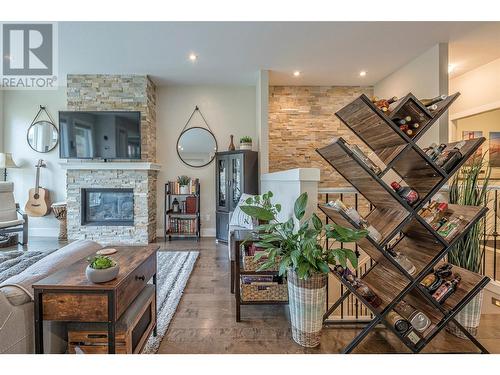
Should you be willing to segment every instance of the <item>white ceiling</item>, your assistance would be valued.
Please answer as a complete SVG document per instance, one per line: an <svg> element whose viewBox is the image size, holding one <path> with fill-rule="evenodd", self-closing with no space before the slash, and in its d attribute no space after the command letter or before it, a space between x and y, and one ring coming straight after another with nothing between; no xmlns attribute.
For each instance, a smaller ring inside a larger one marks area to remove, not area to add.
<svg viewBox="0 0 500 375"><path fill-rule="evenodd" d="M150 74L158 85L193 84L223 84L254 85L258 69L270 70L271 85L372 85L438 42L450 42L450 62L457 64L455 76L500 57L500 22L282 22L60 22L59 27L59 75L65 77L67 73ZM192 52L198 55L198 60L193 64L187 56ZM294 70L299 70L303 73L298 79L292 75ZM361 69L368 72L365 78L358 76Z"/></svg>

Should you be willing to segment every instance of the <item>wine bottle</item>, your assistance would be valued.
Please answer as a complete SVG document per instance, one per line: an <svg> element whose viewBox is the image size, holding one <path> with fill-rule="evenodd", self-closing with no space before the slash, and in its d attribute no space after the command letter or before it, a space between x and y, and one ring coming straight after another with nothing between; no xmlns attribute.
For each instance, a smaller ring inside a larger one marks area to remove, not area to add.
<svg viewBox="0 0 500 375"><path fill-rule="evenodd" d="M427 109L432 112L432 111L436 111L438 107L436 104L432 104L434 105L427 106Z"/></svg>
<svg viewBox="0 0 500 375"><path fill-rule="evenodd" d="M364 153L357 145L353 145L346 143L346 146L352 151L354 155L373 171L374 173L378 175L382 172L381 168L377 165L368 157L367 157Z"/></svg>
<svg viewBox="0 0 500 375"><path fill-rule="evenodd" d="M399 252L397 252L393 249L386 249L389 253L401 266L409 275L413 275L416 271L416 268L414 264L409 260L407 256Z"/></svg>
<svg viewBox="0 0 500 375"><path fill-rule="evenodd" d="M436 165L441 167L447 172L451 171L455 166L463 157L463 156L460 150L465 144L465 141L461 141L455 145L452 149L442 153L436 160Z"/></svg>
<svg viewBox="0 0 500 375"><path fill-rule="evenodd" d="M391 186L396 192L400 197L404 199L411 205L418 201L419 197L417 191L406 186L404 187L402 186L398 183L394 181L394 182L391 183Z"/></svg>
<svg viewBox="0 0 500 375"><path fill-rule="evenodd" d="M381 234L377 230L376 228L369 224L367 220L361 216L357 210L351 207L346 206L343 202L337 199L335 202L331 201L327 203L327 206L334 208L337 211L342 212L352 220L356 225L360 226L368 231L368 236L378 243L382 238Z"/></svg>
<svg viewBox="0 0 500 375"><path fill-rule="evenodd" d="M420 101L423 105L428 107L429 106L433 105L447 98L447 95L441 95L436 97L428 99L420 99Z"/></svg>
<svg viewBox="0 0 500 375"><path fill-rule="evenodd" d="M395 119L397 120L392 120L399 126L408 124L406 123L408 122L404 119Z"/></svg>
<svg viewBox="0 0 500 375"><path fill-rule="evenodd" d="M445 202L438 203L436 202L431 202L431 205L429 205L429 208L431 212L430 215L424 215L423 217L426 222L431 225L435 221L440 221L448 209L448 204Z"/></svg>
<svg viewBox="0 0 500 375"><path fill-rule="evenodd" d="M405 301L400 301L395 307L396 312L400 314L401 316L409 321L413 328L419 332L423 332L430 326L431 322L429 318L423 313L412 306Z"/></svg>
<svg viewBox="0 0 500 375"><path fill-rule="evenodd" d="M404 334L409 330L411 326L409 322L396 312L392 310L386 315L386 319L389 324L394 327L395 330L399 333L403 335Z"/></svg>
<svg viewBox="0 0 500 375"><path fill-rule="evenodd" d="M375 105L380 109L385 112L386 112L389 110L389 106L393 103L397 101L398 99L395 95L394 97L387 99L381 99L374 102Z"/></svg>
<svg viewBox="0 0 500 375"><path fill-rule="evenodd" d="M346 269L343 273L344 278L366 301L375 308L379 307L382 301L365 282L353 275L350 271L346 275Z"/></svg>
<svg viewBox="0 0 500 375"><path fill-rule="evenodd" d="M414 124L410 124L410 128L412 129L416 129L415 130L419 128L420 126L420 124L418 123L412 123Z"/></svg>
<svg viewBox="0 0 500 375"><path fill-rule="evenodd" d="M439 234L447 240L451 240L456 234L462 221L464 220L464 216L461 215L446 223L439 228L438 233Z"/></svg>
<svg viewBox="0 0 500 375"><path fill-rule="evenodd" d="M443 217L438 220L433 221L431 224L430 224L433 229L437 231L438 230L449 220L445 217Z"/></svg>
<svg viewBox="0 0 500 375"><path fill-rule="evenodd" d="M449 296L454 293L457 288L457 287L461 280L461 276L459 274L455 274L453 279L450 281L445 281L432 295L435 300L440 303L444 303Z"/></svg>

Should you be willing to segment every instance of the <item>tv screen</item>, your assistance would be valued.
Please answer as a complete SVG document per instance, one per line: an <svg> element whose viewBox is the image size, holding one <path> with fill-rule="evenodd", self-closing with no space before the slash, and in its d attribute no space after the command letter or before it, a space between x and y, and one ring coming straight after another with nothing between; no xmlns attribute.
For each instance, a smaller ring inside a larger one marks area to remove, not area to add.
<svg viewBox="0 0 500 375"><path fill-rule="evenodd" d="M115 112L107 111L59 111L60 144L60 158L75 159L141 159L140 115L140 111Z"/></svg>

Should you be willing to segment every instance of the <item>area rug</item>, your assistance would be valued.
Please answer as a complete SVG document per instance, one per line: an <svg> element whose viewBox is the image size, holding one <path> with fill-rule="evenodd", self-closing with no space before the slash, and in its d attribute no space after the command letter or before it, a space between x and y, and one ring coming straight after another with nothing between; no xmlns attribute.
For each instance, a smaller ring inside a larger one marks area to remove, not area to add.
<svg viewBox="0 0 500 375"><path fill-rule="evenodd" d="M157 337L151 336L146 343L142 352L144 354L153 354L157 352L161 342L166 333L171 320L177 308L188 280L191 274L199 253L198 251L181 251L177 252L169 251L158 251L157 268Z"/></svg>
<svg viewBox="0 0 500 375"><path fill-rule="evenodd" d="M37 262L44 257L45 257L57 249L45 251L17 251L19 250L0 252L0 283L6 280L12 276L20 273L33 264Z"/></svg>

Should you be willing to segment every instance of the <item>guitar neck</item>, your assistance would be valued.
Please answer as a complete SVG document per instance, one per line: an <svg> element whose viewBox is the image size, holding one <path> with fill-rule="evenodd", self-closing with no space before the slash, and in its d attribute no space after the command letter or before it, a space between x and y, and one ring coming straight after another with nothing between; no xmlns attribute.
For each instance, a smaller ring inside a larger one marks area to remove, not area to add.
<svg viewBox="0 0 500 375"><path fill-rule="evenodd" d="M40 169L42 166L42 164L40 160L36 167L37 169L36 175L35 190L35 194L39 194L39 190L40 186L39 187L40 175Z"/></svg>

